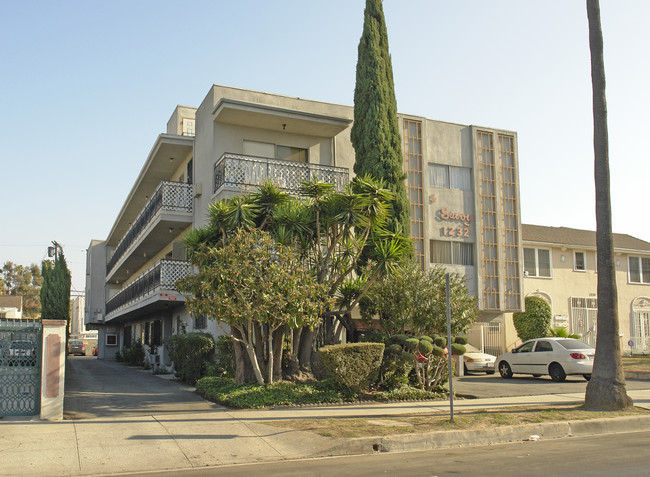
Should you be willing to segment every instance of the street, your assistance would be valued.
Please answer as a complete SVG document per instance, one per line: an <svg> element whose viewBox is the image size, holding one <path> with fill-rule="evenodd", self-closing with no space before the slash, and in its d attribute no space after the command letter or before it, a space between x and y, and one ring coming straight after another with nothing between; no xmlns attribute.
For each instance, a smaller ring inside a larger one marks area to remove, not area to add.
<svg viewBox="0 0 650 477"><path fill-rule="evenodd" d="M647 476L650 465L650 453L646 452L650 436L649 432L602 435L589 437L518 443L479 447L315 459L219 467L215 468L172 471L163 474L170 477L182 476L199 477L215 476L228 477L246 476L262 474L266 476L368 476L383 475L404 477L409 476L495 476L504 477L569 476L576 477ZM138 473L139 476L156 475L161 473Z"/></svg>

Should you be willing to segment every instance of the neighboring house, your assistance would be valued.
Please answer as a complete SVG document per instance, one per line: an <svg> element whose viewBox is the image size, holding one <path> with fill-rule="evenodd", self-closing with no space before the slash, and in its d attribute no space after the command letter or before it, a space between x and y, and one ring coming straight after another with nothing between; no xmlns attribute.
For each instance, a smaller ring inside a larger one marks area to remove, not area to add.
<svg viewBox="0 0 650 477"><path fill-rule="evenodd" d="M23 297L14 295L0 295L0 319L22 319L23 303Z"/></svg>
<svg viewBox="0 0 650 477"><path fill-rule="evenodd" d="M552 327L565 327L572 333L580 335L582 340L595 346L596 342L597 296L596 232L562 227L550 227L534 225L523 225L523 262L525 295L538 295L550 304L553 316ZM622 352L650 353L650 243L624 234L613 234L617 289L618 293L618 313ZM506 335L507 348L511 348L518 339L513 326Z"/></svg>
<svg viewBox="0 0 650 477"><path fill-rule="evenodd" d="M70 327L69 331L71 336L79 336L85 332L85 296L76 296L71 302L71 314Z"/></svg>
<svg viewBox="0 0 650 477"><path fill-rule="evenodd" d="M151 365L171 365L162 341L174 333L197 330L221 333L215 322L202 316L191 316L184 305L185 297L174 288L175 281L191 271L182 246L183 234L189 229L207 224L209 203L250 191L267 178L292 194L312 174L341 188L353 177L354 151L350 141L353 107L215 85L212 86L199 108L177 106L167 124L167 130L157 138L106 239L92 241L87 252L86 323L89 329L99 329L99 358L112 358L117 350L136 341L145 343ZM411 230L416 256L424 268L438 263L467 277L468 290L478 298L480 320L489 324L491 333L499 338L499 348L504 348L503 330L507 314L523 309L523 290L517 142L517 133L490 128L449 123L399 113L407 188L411 204Z"/></svg>

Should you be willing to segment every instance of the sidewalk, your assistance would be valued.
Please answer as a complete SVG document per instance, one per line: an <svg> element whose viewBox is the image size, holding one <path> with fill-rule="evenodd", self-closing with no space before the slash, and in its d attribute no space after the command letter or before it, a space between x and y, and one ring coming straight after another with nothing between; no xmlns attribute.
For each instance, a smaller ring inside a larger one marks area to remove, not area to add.
<svg viewBox="0 0 650 477"><path fill-rule="evenodd" d="M404 436L339 440L322 437L314 434L271 427L261 423L273 420L324 417L377 417L436 411L449 411L449 402L405 402L407 403L367 404L321 407L287 408L268 410L237 411L222 409L197 412L182 412L129 417L45 422L20 418L7 418L0 420L0 460L3 475L37 475L42 476L93 475L217 466L229 464L298 459L322 456L425 449L440 447L482 445L491 443L521 441L535 433L544 439L575 435L611 432L629 432L648 429L650 418L622 418L539 425L513 426L478 432L456 431ZM552 394L548 395L506 398L455 400L455 411L513 406L582 402L584 394ZM637 406L650 409L650 390L628 391Z"/></svg>

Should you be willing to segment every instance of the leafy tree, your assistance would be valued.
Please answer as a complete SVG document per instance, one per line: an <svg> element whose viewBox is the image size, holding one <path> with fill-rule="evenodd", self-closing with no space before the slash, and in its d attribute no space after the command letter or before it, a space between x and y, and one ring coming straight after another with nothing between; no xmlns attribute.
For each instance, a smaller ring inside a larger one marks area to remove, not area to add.
<svg viewBox="0 0 650 477"><path fill-rule="evenodd" d="M54 261L46 260L42 262L41 272L43 279L40 295L42 308L41 315L41 319L65 319L68 324L70 320L70 299L71 277L63 252L59 249L54 258Z"/></svg>
<svg viewBox="0 0 650 477"><path fill-rule="evenodd" d="M41 310L40 295L40 288L43 281L40 268L35 264L28 266L19 265L7 260L0 271L0 294L7 294L23 297L23 316L27 318L37 318Z"/></svg>
<svg viewBox="0 0 650 477"><path fill-rule="evenodd" d="M605 75L603 53L603 41L598 0L587 0L593 103L595 173L597 238L598 296L597 343L592 376L587 386L585 397L585 406L591 409L604 410L619 410L633 407L633 402L626 392L625 378L622 365L617 304L618 300L615 274L610 193L607 114L605 87Z"/></svg>
<svg viewBox="0 0 650 477"><path fill-rule="evenodd" d="M236 378L239 383L245 381L246 373L245 367L248 362L258 384L271 383L279 376L279 366L282 360L284 331L307 327L313 328L319 321L322 307L328 304L326 286L317 282L311 272L300 263L299 256L293 248L279 244L267 233L255 228L248 231L239 227L225 246L200 245L193 250L192 256L199 269L198 274L188 276L178 283L179 290L191 294L186 302L191 314L203 314L229 325L232 339L242 347L246 355L237 360Z"/></svg>
<svg viewBox="0 0 650 477"><path fill-rule="evenodd" d="M525 341L536 338L547 336L552 318L552 312L549 304L543 298L536 296L527 296L525 299L525 312L518 312L513 314L513 322L518 335L521 340Z"/></svg>
<svg viewBox="0 0 650 477"><path fill-rule="evenodd" d="M437 266L425 271L421 270L417 262L409 260L398 267L394 273L377 282L362 300L361 309L362 317L370 324L373 318L378 315L381 328L391 337L408 331L417 334L446 334L446 289L445 270L441 267ZM465 284L465 278L452 273L450 280L451 325L453 335L463 333L477 318L476 298L470 295Z"/></svg>
<svg viewBox="0 0 650 477"><path fill-rule="evenodd" d="M406 193L401 144L401 137L399 131L391 58L389 52L388 37L381 0L366 0L363 31L358 48L358 55L354 101L354 121L351 132L351 139L355 152L354 172L358 175L370 174L385 181L388 187L394 193L391 203L394 212L388 228L394 232L400 231L408 238L410 229L410 205Z"/></svg>
<svg viewBox="0 0 650 477"><path fill-rule="evenodd" d="M354 328L350 315L368 289L380 278L390 272L410 248L410 243L404 237L387 231L385 227L390 217L390 204L393 194L384 187L384 183L367 176L357 176L344 191L336 192L333 185L313 179L304 183L301 188L302 198L290 197L269 183L263 184L257 192L210 205L210 222L206 227L190 232L185 238L190 260L195 260L193 255L207 245L226 247L238 231L259 229L269 233L276 243L296 248L302 266L310 272L316 282L324 286L321 320L316 328L311 325L286 330L290 334L291 350L288 358L292 373L311 372L311 363L316 349L324 345L335 343L336 322L340 323L351 337ZM361 253L369 245L369 261L361 266Z"/></svg>

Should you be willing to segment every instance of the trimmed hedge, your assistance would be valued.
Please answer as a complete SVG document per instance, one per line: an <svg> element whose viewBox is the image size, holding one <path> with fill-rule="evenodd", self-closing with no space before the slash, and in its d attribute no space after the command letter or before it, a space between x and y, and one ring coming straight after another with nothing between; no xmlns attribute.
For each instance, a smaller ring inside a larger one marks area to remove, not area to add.
<svg viewBox="0 0 650 477"><path fill-rule="evenodd" d="M165 344L169 352L170 357L174 363L175 373L178 378L182 381L193 385L204 373L209 359L214 351L215 345L212 335L208 333L194 332L185 334L176 334L165 340Z"/></svg>
<svg viewBox="0 0 650 477"><path fill-rule="evenodd" d="M383 343L351 343L347 344L325 346L319 349L319 355L323 365L333 379L354 392L362 392L368 389L378 378L385 347Z"/></svg>
<svg viewBox="0 0 650 477"><path fill-rule="evenodd" d="M513 323L519 337L523 342L531 339L545 337L548 332L552 318L552 312L549 304L543 298L536 296L529 296L525 298L525 312L517 312L513 314Z"/></svg>

